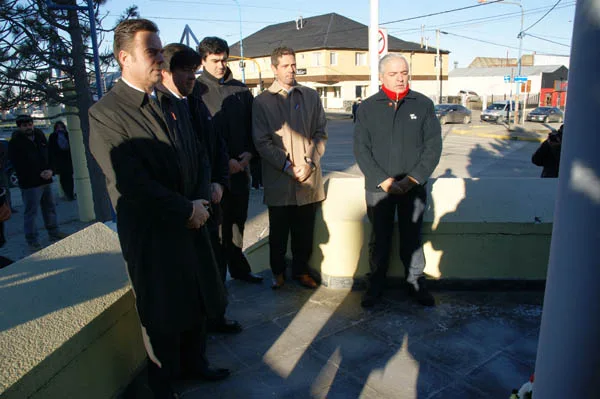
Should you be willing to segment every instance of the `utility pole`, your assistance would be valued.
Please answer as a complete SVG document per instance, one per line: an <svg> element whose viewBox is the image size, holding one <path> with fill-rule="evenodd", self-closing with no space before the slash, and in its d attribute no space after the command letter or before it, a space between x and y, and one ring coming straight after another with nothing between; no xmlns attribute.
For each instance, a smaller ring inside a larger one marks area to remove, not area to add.
<svg viewBox="0 0 600 399"><path fill-rule="evenodd" d="M242 13L241 6L238 0L234 0L237 5L238 5L239 15L239 22L240 42L239 40L240 46L240 55L241 59L239 64L240 66L242 77L242 83L246 84L245 83L245 73L244 52L243 45L242 24Z"/></svg>
<svg viewBox="0 0 600 399"><path fill-rule="evenodd" d="M376 94L379 90L378 66L379 62L378 45L378 30L379 0L370 0L370 18L369 41L370 78L370 95Z"/></svg>

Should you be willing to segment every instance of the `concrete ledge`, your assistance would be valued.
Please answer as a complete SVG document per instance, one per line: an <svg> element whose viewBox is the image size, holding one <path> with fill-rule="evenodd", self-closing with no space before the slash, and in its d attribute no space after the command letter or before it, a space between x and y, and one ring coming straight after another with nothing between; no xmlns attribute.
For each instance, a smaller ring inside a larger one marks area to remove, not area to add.
<svg viewBox="0 0 600 399"><path fill-rule="evenodd" d="M130 287L116 234L99 222L53 245L0 271L0 302L3 308L0 317L0 397L5 398L103 398L112 397L128 384L145 357L134 300Z"/></svg>
<svg viewBox="0 0 600 399"><path fill-rule="evenodd" d="M552 228L556 179L463 179L453 178L431 180L428 184L428 206L425 216L423 240L427 265L425 271L433 279L472 280L545 280ZM363 278L368 271L368 241L370 230L364 197L364 183L362 178L331 178L327 185L327 198L318 214L315 229L315 239L311 266L322 273L324 285L334 287L354 286L354 280ZM398 236L395 228L389 274L390 278L404 276L404 269L398 257Z"/></svg>

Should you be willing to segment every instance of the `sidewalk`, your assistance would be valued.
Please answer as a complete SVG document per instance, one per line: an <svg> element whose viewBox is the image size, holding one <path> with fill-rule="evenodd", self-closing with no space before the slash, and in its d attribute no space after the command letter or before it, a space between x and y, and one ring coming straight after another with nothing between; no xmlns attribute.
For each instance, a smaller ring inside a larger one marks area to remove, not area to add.
<svg viewBox="0 0 600 399"><path fill-rule="evenodd" d="M26 242L23 227L24 209L20 188L10 188L13 209L15 207L18 213L13 213L10 219L4 223L6 243L0 250L0 255L16 261L32 254ZM66 233L71 234L76 232L93 223L86 223L79 221L78 209L76 200L71 202L58 198L58 182L55 181L52 185L57 207L57 215L60 230ZM38 212L37 226L39 231L39 242L45 247L53 243L49 239L45 229L41 213L41 208Z"/></svg>
<svg viewBox="0 0 600 399"><path fill-rule="evenodd" d="M209 337L207 357L213 366L230 368L232 375L222 382L186 382L176 386L183 399L221 398L225 399L302 398L456 399L509 398L512 389L520 387L533 374L541 312L542 292L479 292L441 291L433 292L439 302L436 308L424 308L410 300L402 289L389 289L382 306L366 311L360 307L361 292L320 288L314 291L305 289L290 281L281 290L272 291L266 281L261 286L230 280L228 287L230 298L228 317L240 321L245 329L238 335L215 335ZM144 370L120 398L127 399L150 397Z"/></svg>

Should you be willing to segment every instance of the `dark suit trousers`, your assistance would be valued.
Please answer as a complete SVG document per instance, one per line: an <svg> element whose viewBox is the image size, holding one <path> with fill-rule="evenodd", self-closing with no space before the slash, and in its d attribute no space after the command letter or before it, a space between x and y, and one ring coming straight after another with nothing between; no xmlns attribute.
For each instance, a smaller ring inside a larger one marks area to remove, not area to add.
<svg viewBox="0 0 600 399"><path fill-rule="evenodd" d="M406 194L401 196L391 195L383 192L377 193L367 193L367 214L372 227L372 231L369 243L369 260L371 272L368 277L368 294L375 296L380 295L385 285L385 281L389 265L393 227L396 211L398 216L399 242L400 257L405 269L405 277L410 281L422 276L425 265L425 261L422 246L422 223L426 200L426 192L423 186L418 185Z"/></svg>
<svg viewBox="0 0 600 399"><path fill-rule="evenodd" d="M183 378L200 374L202 370L209 366L205 355L206 343L206 322L204 320L195 328L188 331L172 333L159 333L148 330L147 331L154 354L161 364L161 368L151 360L148 361L148 377L149 385L156 398L168 397L167 394L173 387L173 382Z"/></svg>
<svg viewBox="0 0 600 399"><path fill-rule="evenodd" d="M292 272L294 276L309 273L308 262L312 252L315 217L318 203L306 204L308 205L298 206L294 205L288 206L272 206L268 207L269 217L269 234L270 264L273 274L276 275L284 273L286 268L285 255L287 251L288 236L291 235L292 266Z"/></svg>
<svg viewBox="0 0 600 399"><path fill-rule="evenodd" d="M245 256L242 251L243 245L243 235L248 213L249 194L249 190L246 186L245 188L235 192L225 188L221 204L223 212L222 237L223 254L225 258L225 261L229 268L229 272L232 278L236 278L244 276L251 272L251 268Z"/></svg>
<svg viewBox="0 0 600 399"><path fill-rule="evenodd" d="M59 178L60 184L67 198L71 199L74 198L74 188L73 173L71 172L70 174L66 172L59 174Z"/></svg>

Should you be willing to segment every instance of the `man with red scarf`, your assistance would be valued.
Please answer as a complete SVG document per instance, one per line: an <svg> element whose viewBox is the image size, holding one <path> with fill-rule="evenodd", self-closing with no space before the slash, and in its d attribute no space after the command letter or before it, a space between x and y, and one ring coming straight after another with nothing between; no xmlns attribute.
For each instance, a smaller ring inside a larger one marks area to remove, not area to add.
<svg viewBox="0 0 600 399"><path fill-rule="evenodd" d="M435 114L433 102L422 94L410 89L408 82L409 69L406 59L398 54L388 54L379 61L379 76L382 86L379 92L365 100L358 109L354 135L354 153L358 164L365 177L367 213L372 229L369 245L369 259L371 272L368 276L368 287L360 305L371 308L380 300L384 287L389 262L394 216L397 211L400 246L400 257L404 265L408 289L417 302L425 306L435 306L435 299L427 289L423 273L425 264L421 235L422 222L426 201L425 183L439 162L442 147L441 128Z"/></svg>

